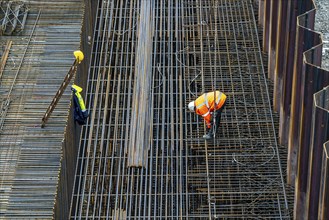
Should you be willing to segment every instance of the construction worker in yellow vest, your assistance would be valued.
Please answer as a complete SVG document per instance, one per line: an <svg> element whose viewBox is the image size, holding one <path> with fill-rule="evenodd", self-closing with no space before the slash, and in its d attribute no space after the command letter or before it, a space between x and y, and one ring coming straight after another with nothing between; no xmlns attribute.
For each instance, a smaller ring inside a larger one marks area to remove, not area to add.
<svg viewBox="0 0 329 220"><path fill-rule="evenodd" d="M204 139L211 139L219 128L222 110L224 109L226 101L226 95L220 91L216 91L216 93L214 92L205 93L197 98L196 100L189 103L188 106L189 110L203 117L206 123L208 132L204 135L203 136ZM216 102L213 101L216 99ZM215 123L213 123L214 121L215 119Z"/></svg>
<svg viewBox="0 0 329 220"><path fill-rule="evenodd" d="M79 123L77 124L82 125L86 124L86 123L88 116L89 116L87 111L82 97L80 93L81 91L82 93L82 88L78 86L73 84L71 87L71 89L73 93L74 111L74 119Z"/></svg>

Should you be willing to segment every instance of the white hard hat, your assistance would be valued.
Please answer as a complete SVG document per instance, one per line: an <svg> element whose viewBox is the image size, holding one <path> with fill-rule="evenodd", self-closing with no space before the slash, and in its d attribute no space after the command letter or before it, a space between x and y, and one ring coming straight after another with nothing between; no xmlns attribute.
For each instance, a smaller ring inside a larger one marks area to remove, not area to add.
<svg viewBox="0 0 329 220"><path fill-rule="evenodd" d="M195 107L195 102L193 101L188 104L188 108L190 111L194 111Z"/></svg>

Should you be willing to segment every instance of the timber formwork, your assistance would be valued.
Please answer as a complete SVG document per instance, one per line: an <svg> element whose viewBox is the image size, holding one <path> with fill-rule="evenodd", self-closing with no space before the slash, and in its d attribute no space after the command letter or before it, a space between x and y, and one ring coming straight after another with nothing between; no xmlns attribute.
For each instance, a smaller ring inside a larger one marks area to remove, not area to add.
<svg viewBox="0 0 329 220"><path fill-rule="evenodd" d="M134 65L142 63L138 44L141 39L139 34L144 30L139 23L145 12L142 8L147 0L120 1L116 0L101 0L98 5L87 92L87 105L90 112L89 121L82 131L70 215L71 219L107 218L114 219L146 218L153 219L218 219L291 219L291 191L286 189L283 170L277 142L266 77L264 73L262 58L252 0L226 0L208 1L176 0L151 1L150 8L152 27L152 40L146 46L151 52L152 71L144 73L153 79L149 86L151 97L148 102L143 101L132 106L138 71L143 67ZM215 139L206 142L201 138L205 131L205 125L201 117L187 111L187 103L203 93L219 89L228 96L226 107L223 112L221 125ZM150 146L132 146L148 150L144 167L129 166L128 161L136 159L134 154L128 154L131 146L131 133L133 108L139 108L143 111L147 111L152 105L148 127L152 128Z"/></svg>

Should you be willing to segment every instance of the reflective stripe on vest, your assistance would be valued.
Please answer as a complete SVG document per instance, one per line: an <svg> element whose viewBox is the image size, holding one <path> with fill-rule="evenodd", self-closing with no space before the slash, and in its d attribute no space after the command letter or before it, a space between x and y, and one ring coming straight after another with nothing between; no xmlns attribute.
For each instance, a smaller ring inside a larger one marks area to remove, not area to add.
<svg viewBox="0 0 329 220"><path fill-rule="evenodd" d="M210 114L210 111L209 111L201 116L205 117Z"/></svg>
<svg viewBox="0 0 329 220"><path fill-rule="evenodd" d="M86 111L86 108L83 100L82 97L79 92L75 92L75 94L78 99L79 104L82 112Z"/></svg>

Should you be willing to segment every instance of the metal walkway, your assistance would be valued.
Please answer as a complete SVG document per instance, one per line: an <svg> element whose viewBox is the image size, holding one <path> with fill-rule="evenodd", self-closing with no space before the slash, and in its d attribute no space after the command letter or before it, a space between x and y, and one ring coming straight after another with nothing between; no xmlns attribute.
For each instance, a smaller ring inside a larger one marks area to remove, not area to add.
<svg viewBox="0 0 329 220"><path fill-rule="evenodd" d="M94 36L93 53L89 74L87 93L87 101L91 116L87 125L83 128L72 200L70 218L128 219L133 218L166 219L245 219L290 219L290 211L288 205L292 197L285 189L284 178L277 145L268 88L264 72L252 0L166 0L152 1L151 8L153 31L153 42L147 45L152 52L152 85L150 85L152 103L143 102L137 107L145 109L152 105L150 124L152 137L151 146L138 146L149 149L146 164L143 168L128 166L128 159L130 128L136 124L131 124L133 88L136 70L135 61L144 58L137 56L138 34L141 29L139 22L142 16L141 8L145 0L122 1L118 0L100 0ZM228 94L228 102L223 113L221 126L215 141L206 142L201 138L206 130L202 118L188 112L187 103L203 93L218 89Z"/></svg>

